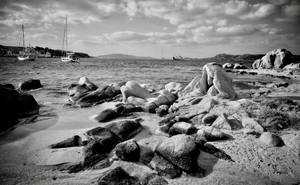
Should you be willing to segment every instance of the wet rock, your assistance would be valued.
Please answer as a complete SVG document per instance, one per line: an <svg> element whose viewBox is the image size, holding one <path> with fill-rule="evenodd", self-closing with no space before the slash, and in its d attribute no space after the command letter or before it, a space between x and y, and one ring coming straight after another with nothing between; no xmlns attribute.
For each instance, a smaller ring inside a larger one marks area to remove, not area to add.
<svg viewBox="0 0 300 185"><path fill-rule="evenodd" d="M122 160L127 161L138 161L139 159L140 149L137 143L134 139L130 139L132 140L125 141L116 145L115 150L116 155Z"/></svg>
<svg viewBox="0 0 300 185"><path fill-rule="evenodd" d="M166 139L161 143L157 146L156 151L157 152L166 159L168 160L180 168L185 171L191 171L195 169L195 164L196 158L198 154L197 145L194 141L193 137L181 134L180 135L176 135Z"/></svg>
<svg viewBox="0 0 300 185"><path fill-rule="evenodd" d="M0 101L1 117L0 132L12 127L13 126L18 123L18 118L21 118L31 116L37 114L39 111L39 106L38 104L32 95L23 92L19 92L16 90L4 87L3 85L0 85Z"/></svg>
<svg viewBox="0 0 300 185"><path fill-rule="evenodd" d="M99 122L107 122L112 120L120 116L119 115L115 110L110 109L106 109L104 110L97 115L94 119Z"/></svg>
<svg viewBox="0 0 300 185"><path fill-rule="evenodd" d="M110 124L105 127L106 128L108 129L116 135L123 141L127 140L131 138L141 131L142 129L142 127L140 123L140 120L121 120L123 121L118 121Z"/></svg>
<svg viewBox="0 0 300 185"><path fill-rule="evenodd" d="M120 139L114 134L109 130L105 128L101 127L97 127L88 131L87 130L87 135L91 138L88 143L86 147L86 149L87 153L91 153L92 155L97 154L101 154L110 152L120 141Z"/></svg>
<svg viewBox="0 0 300 185"><path fill-rule="evenodd" d="M138 185L140 184L139 180L135 177L130 176L129 174L120 167L116 167L116 168L109 170L97 180L98 185Z"/></svg>
<svg viewBox="0 0 300 185"><path fill-rule="evenodd" d="M161 117L167 114L168 114L168 112L169 106L167 105L163 105L159 106L159 107L155 109L156 114Z"/></svg>
<svg viewBox="0 0 300 185"><path fill-rule="evenodd" d="M182 173L182 171L177 167L168 161L158 154L155 153L155 154L150 163L150 166L157 171L159 175L168 177L169 178L174 178L179 177Z"/></svg>
<svg viewBox="0 0 300 185"><path fill-rule="evenodd" d="M168 183L164 178L160 176L155 174L150 174L152 175L148 175L146 178L145 177L142 181L141 185L167 185Z"/></svg>
<svg viewBox="0 0 300 185"><path fill-rule="evenodd" d="M191 124L186 122L177 122L169 129L169 133L170 135L185 134L189 135L194 133L198 130Z"/></svg>
<svg viewBox="0 0 300 185"><path fill-rule="evenodd" d="M224 114L222 114L215 120L211 126L215 128L222 129L230 130L234 130L241 129L242 127L241 123L238 120L234 119L228 119L227 115L223 113Z"/></svg>
<svg viewBox="0 0 300 185"><path fill-rule="evenodd" d="M107 161L107 157L109 157L105 154L97 154L91 155L90 153L86 153L84 157L84 159L81 165L82 165L82 169L81 170L85 169L94 168L94 166L98 166L96 165L102 162L100 161ZM79 166L77 167L76 168L76 169L80 170ZM99 169L99 164L98 167Z"/></svg>
<svg viewBox="0 0 300 185"><path fill-rule="evenodd" d="M204 115L202 119L202 123L206 125L210 125L219 117L217 115L208 113L209 114Z"/></svg>
<svg viewBox="0 0 300 185"><path fill-rule="evenodd" d="M144 111L143 108L130 103L125 103L127 104L123 104L117 105L115 110L119 115L124 116L130 115L131 113L136 112L140 112Z"/></svg>
<svg viewBox="0 0 300 185"><path fill-rule="evenodd" d="M72 147L81 146L82 144L82 140L80 136L76 135L72 137L67 139L55 144L50 145L51 148L61 148Z"/></svg>
<svg viewBox="0 0 300 185"><path fill-rule="evenodd" d="M284 145L284 143L280 136L277 135L270 132L264 132L264 134L263 132L259 138L259 140L267 145L272 146L280 147Z"/></svg>
<svg viewBox="0 0 300 185"><path fill-rule="evenodd" d="M19 86L20 90L25 91L36 89L41 88L42 86L40 80L36 79L31 79L26 81L25 81L19 84Z"/></svg>

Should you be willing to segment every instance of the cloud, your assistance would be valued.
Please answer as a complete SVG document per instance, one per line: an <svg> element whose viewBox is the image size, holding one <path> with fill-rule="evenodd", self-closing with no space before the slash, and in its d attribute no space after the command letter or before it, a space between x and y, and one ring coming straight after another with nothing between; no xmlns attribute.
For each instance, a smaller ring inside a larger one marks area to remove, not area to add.
<svg viewBox="0 0 300 185"><path fill-rule="evenodd" d="M276 9L274 5L270 4L256 4L251 7L251 11L249 13L242 16L241 15L241 19L255 19L264 18L268 16L269 16L274 13Z"/></svg>

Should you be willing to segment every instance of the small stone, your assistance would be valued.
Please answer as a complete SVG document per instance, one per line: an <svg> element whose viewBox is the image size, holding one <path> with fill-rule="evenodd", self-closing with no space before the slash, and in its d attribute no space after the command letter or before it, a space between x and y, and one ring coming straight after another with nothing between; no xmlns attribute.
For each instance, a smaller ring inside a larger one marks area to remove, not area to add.
<svg viewBox="0 0 300 185"><path fill-rule="evenodd" d="M210 125L218 118L218 116L214 114L205 114L207 115L203 116L202 121L203 124Z"/></svg>
<svg viewBox="0 0 300 185"><path fill-rule="evenodd" d="M69 138L58 143L50 145L51 148L61 148L72 147L81 146L82 144L82 140L80 136L76 135L71 138Z"/></svg>
<svg viewBox="0 0 300 185"><path fill-rule="evenodd" d="M174 124L173 125L169 130L169 133L170 135L185 134L189 135L195 133L197 130L192 124L184 122L178 122Z"/></svg>
<svg viewBox="0 0 300 185"><path fill-rule="evenodd" d="M269 132L265 132L263 133L262 133L260 137L259 136L260 141L270 146L273 146L280 147L284 145L284 143L280 136L274 134Z"/></svg>

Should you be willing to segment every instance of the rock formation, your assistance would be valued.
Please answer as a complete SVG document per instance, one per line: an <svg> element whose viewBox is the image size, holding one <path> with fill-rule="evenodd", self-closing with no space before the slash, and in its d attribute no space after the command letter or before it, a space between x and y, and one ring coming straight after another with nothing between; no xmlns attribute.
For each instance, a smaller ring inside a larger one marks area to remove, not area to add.
<svg viewBox="0 0 300 185"><path fill-rule="evenodd" d="M289 51L285 49L276 49L271 51L270 51L264 56L260 59L255 60L251 67L254 69L272 69L272 68L276 69L283 68L287 65L291 63L292 63L292 53Z"/></svg>

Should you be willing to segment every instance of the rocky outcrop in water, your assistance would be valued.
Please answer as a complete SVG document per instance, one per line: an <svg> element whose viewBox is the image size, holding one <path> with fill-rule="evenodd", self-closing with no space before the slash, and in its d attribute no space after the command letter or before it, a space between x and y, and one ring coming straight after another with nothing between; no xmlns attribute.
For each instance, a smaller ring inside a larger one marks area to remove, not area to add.
<svg viewBox="0 0 300 185"><path fill-rule="evenodd" d="M19 92L16 90L0 85L0 108L2 112L1 114L1 118L0 131L3 131L13 126L18 123L18 118L22 118L30 116L36 114L38 114L39 110L39 106L38 104L32 95L23 92Z"/></svg>
<svg viewBox="0 0 300 185"><path fill-rule="evenodd" d="M19 84L19 89L23 91L27 91L37 89L42 87L40 80L36 79L32 79L25 81Z"/></svg>

